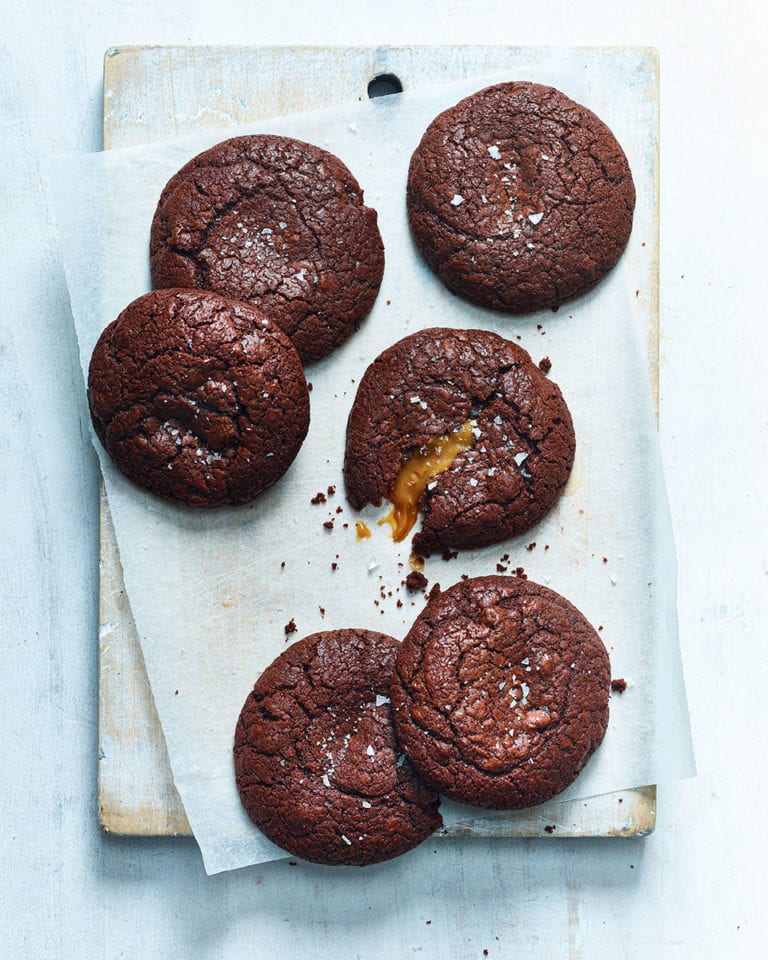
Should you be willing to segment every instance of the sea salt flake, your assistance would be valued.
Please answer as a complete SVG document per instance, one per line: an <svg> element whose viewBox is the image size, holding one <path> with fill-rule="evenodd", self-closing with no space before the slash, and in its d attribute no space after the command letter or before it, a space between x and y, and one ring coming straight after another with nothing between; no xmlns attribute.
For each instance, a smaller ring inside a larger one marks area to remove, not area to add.
<svg viewBox="0 0 768 960"><path fill-rule="evenodd" d="M390 698L385 696L380 695L376 695L376 706L381 706L385 704L390 703Z"/></svg>
<svg viewBox="0 0 768 960"><path fill-rule="evenodd" d="M487 148L489 154L493 159L497 160L501 160L501 154L498 145L492 145Z"/></svg>
<svg viewBox="0 0 768 960"><path fill-rule="evenodd" d="M469 481L470 486L475 487L479 486L478 485L478 481L476 478L472 477Z"/></svg>
<svg viewBox="0 0 768 960"><path fill-rule="evenodd" d="M350 845L352 844L352 842L347 836L342 834L341 837L345 844Z"/></svg>
<svg viewBox="0 0 768 960"><path fill-rule="evenodd" d="M513 458L517 466L521 466L524 461L529 457L529 454L525 452L520 452L515 454Z"/></svg>
<svg viewBox="0 0 768 960"><path fill-rule="evenodd" d="M366 749L366 754L369 756L373 756L375 755L375 751L371 744Z"/></svg>
<svg viewBox="0 0 768 960"><path fill-rule="evenodd" d="M543 212L539 212L528 215L528 219L532 224L536 225L540 223L543 218Z"/></svg>
<svg viewBox="0 0 768 960"><path fill-rule="evenodd" d="M457 206L464 202L464 197L456 192L450 202L452 206Z"/></svg>
<svg viewBox="0 0 768 960"><path fill-rule="evenodd" d="M330 787L330 782L327 774L323 774L321 779L324 786L329 787Z"/></svg>

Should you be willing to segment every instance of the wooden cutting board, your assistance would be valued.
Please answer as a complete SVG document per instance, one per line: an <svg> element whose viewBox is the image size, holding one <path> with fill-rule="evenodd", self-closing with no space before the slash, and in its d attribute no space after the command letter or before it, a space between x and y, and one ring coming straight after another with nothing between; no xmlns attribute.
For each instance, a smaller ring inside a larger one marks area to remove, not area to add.
<svg viewBox="0 0 768 960"><path fill-rule="evenodd" d="M404 89L504 70L511 79L525 79L528 67L550 63L552 49L497 46L407 46L397 47L121 47L107 51L104 68L104 149L143 144L366 98L371 79L385 75L397 76ZM99 689L98 793L100 822L104 830L123 835L166 836L192 833L174 786L161 726L157 717L126 592L108 504L102 488L100 510ZM647 48L583 48L575 52L594 95L590 104L600 114L602 104L630 112L644 133L640 145L652 183L645 256L633 265L639 288L636 306L645 329L650 376L658 400L658 59L655 51ZM553 802L491 820L482 818L443 830L441 835L514 836L642 836L655 828L656 787L651 785L583 800Z"/></svg>

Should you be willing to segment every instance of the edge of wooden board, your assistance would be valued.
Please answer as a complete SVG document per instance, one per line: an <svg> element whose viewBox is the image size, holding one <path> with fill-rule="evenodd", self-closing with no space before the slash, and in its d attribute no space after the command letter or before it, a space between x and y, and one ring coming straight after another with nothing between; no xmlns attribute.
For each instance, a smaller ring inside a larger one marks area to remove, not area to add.
<svg viewBox="0 0 768 960"><path fill-rule="evenodd" d="M368 81L381 73L396 73L405 87L433 81L441 69L447 80L505 69L515 57L524 55L528 63L552 54L551 48L486 45L345 47L309 46L222 46L118 46L107 49L104 60L104 149L167 139L204 128L223 127L341 103L366 95ZM140 645L124 584L117 543L103 485L100 500L99 698L98 805L102 830L122 836L189 836L193 835L173 781L163 734L146 675ZM434 837L482 836L641 837L653 831L656 821L657 786L651 785L595 797L550 803L500 816L486 815L439 830ZM646 343L650 374L658 417L659 249L657 228L651 258L651 281L643 304L647 316ZM643 64L658 104L659 53L651 47L583 47L562 49L594 59L633 51ZM215 82L226 72L248 96L222 95L224 85ZM212 95L202 97L200 84L188 81L202 74ZM658 222L658 134L655 169L656 226ZM169 113L158 108L169 101L175 105ZM280 81L275 83L275 65L280 65ZM255 58L263 69L251 70ZM596 819L606 825L596 832Z"/></svg>

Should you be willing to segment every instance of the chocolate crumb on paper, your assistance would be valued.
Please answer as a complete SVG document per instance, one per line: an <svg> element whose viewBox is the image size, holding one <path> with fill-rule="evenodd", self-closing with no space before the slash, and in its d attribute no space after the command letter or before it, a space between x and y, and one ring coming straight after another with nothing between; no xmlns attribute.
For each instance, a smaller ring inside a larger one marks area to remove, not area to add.
<svg viewBox="0 0 768 960"><path fill-rule="evenodd" d="M404 581L406 588L409 592L416 592L425 588L428 584L428 580L422 572L417 570L412 570L407 576Z"/></svg>

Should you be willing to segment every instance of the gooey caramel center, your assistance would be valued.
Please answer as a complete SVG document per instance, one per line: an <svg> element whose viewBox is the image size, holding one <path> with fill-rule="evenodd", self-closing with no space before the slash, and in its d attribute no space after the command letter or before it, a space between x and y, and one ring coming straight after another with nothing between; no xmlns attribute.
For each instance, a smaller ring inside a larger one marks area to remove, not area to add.
<svg viewBox="0 0 768 960"><path fill-rule="evenodd" d="M471 448L474 442L473 423L468 421L454 433L433 438L418 452L409 458L400 470L393 486L386 498L393 504L387 515L378 521L379 525L389 523L392 530L392 540L399 542L405 539L417 520L420 501L427 484L436 476L448 469L460 453Z"/></svg>

